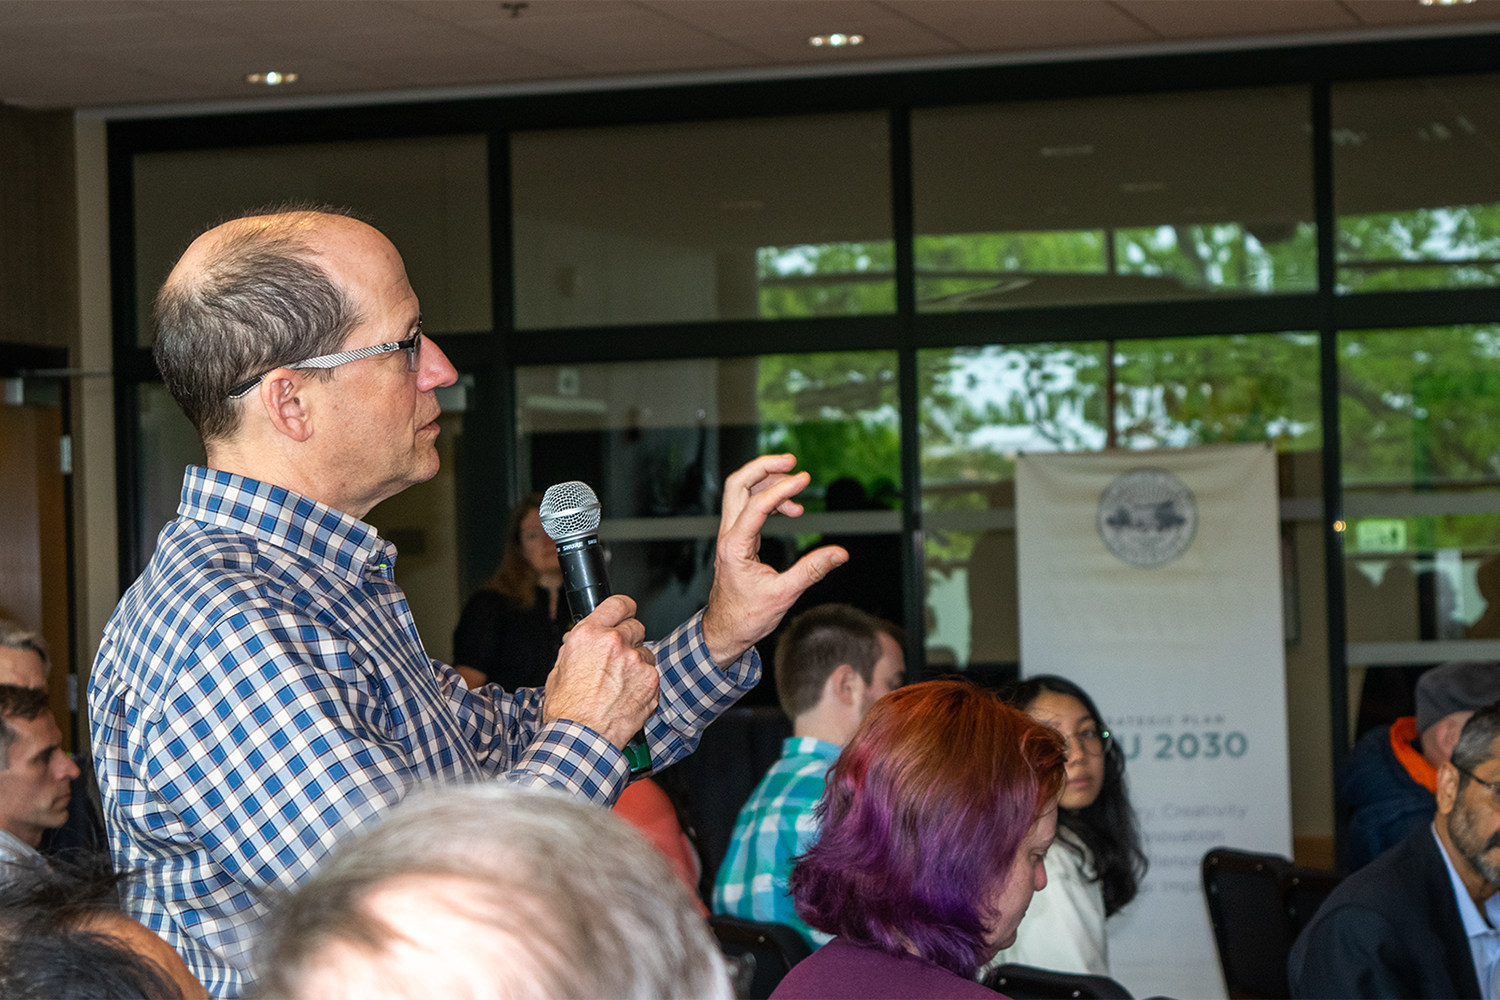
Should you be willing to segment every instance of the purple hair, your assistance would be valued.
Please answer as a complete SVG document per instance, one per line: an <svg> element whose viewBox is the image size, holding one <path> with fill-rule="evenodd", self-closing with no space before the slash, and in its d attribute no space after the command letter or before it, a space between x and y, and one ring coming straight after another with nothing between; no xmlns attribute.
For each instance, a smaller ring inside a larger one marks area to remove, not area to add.
<svg viewBox="0 0 1500 1000"><path fill-rule="evenodd" d="M991 956L985 942L987 929L1000 918L989 905L993 891L1008 877L1014 857L1033 823L1061 791L1066 755L1058 734L967 681L941 680L907 686L876 702L829 773L827 789L818 809L822 830L819 840L798 861L789 881L797 912L811 927L893 954L914 953L966 977Z"/></svg>

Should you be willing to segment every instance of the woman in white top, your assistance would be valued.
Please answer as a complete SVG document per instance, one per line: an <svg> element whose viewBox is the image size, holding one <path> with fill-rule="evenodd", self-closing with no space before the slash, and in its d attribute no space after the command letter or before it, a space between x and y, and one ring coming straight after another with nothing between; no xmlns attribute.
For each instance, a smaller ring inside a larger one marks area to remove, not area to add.
<svg viewBox="0 0 1500 1000"><path fill-rule="evenodd" d="M1006 692L1007 701L1061 733L1067 744L1066 782L1060 799L1056 839L1044 862L1048 888L1036 894L1019 928L1015 945L1000 952L981 974L1008 962L1064 972L1109 975L1105 920L1133 900L1146 869L1135 814L1126 794L1123 752L1109 734L1093 701L1076 685L1058 676L1041 675L1024 680Z"/></svg>

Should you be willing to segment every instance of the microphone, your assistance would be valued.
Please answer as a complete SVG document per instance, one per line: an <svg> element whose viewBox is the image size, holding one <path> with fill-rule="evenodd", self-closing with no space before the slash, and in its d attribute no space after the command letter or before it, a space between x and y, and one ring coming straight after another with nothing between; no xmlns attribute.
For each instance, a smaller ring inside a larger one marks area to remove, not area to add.
<svg viewBox="0 0 1500 1000"><path fill-rule="evenodd" d="M599 542L598 531L601 519L600 504L593 490L584 482L572 481L553 485L546 490L539 506L539 515L543 529L556 544L567 604L574 624L588 615L612 593L604 550ZM642 729L623 748L632 779L643 776L653 771L649 748Z"/></svg>

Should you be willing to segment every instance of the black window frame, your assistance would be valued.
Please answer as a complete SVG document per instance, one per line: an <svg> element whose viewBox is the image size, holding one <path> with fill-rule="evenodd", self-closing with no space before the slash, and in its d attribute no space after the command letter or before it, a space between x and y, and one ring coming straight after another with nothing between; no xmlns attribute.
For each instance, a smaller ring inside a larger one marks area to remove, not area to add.
<svg viewBox="0 0 1500 1000"><path fill-rule="evenodd" d="M1500 32L1467 35L1219 50L741 82L702 83L286 110L111 120L107 128L121 589L140 573L135 386L159 378L147 350L137 346L134 253L133 157L138 153L478 133L488 135L493 323L487 334L445 338L442 345L461 369L475 371L492 406L465 414L487 440L516 440L512 371L519 365L889 348L898 352L900 377L905 603L909 628L908 663L924 664L921 519L916 351L925 348L1098 339L1104 329L1115 340L1299 330L1317 332L1321 341L1324 539L1333 760L1337 769L1348 751L1347 678L1342 536L1334 529L1343 514L1336 345L1338 330L1500 322L1500 288L1336 294L1330 93L1336 83L1497 72L1500 68ZM1023 308L981 313L916 312L909 119L914 108L1285 85L1309 88L1318 285L1315 292L1278 295L1215 295L1212 300ZM710 120L873 110L889 114L897 307L894 315L791 320L745 320L550 329L543 336L514 330L509 147L513 131ZM459 516L470 583L487 576L503 544L493 511L519 495L515 450L507 463L469 463L469 474L484 478L461 493Z"/></svg>

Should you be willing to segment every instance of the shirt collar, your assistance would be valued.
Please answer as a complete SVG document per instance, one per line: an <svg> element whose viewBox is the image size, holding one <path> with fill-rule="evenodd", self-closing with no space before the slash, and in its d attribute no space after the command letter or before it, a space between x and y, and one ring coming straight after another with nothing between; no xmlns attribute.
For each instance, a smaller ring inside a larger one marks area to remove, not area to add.
<svg viewBox="0 0 1500 1000"><path fill-rule="evenodd" d="M804 755L824 758L831 761L837 759L842 748L829 742L812 737L788 737L783 744L783 756Z"/></svg>
<svg viewBox="0 0 1500 1000"><path fill-rule="evenodd" d="M1492 894L1485 902L1485 914L1481 914L1478 907L1466 888L1439 836L1434 823L1431 829L1440 854L1445 863L1467 938L1500 933L1500 893Z"/></svg>
<svg viewBox="0 0 1500 1000"><path fill-rule="evenodd" d="M24 864L41 865L45 863L42 856L36 849L5 830L0 830L0 861L7 861Z"/></svg>
<svg viewBox="0 0 1500 1000"><path fill-rule="evenodd" d="M373 526L285 488L237 474L188 465L185 473L178 513L182 517L243 532L270 544L329 566L352 581L362 580L367 566L373 566L389 579L397 555L394 546L380 538Z"/></svg>

